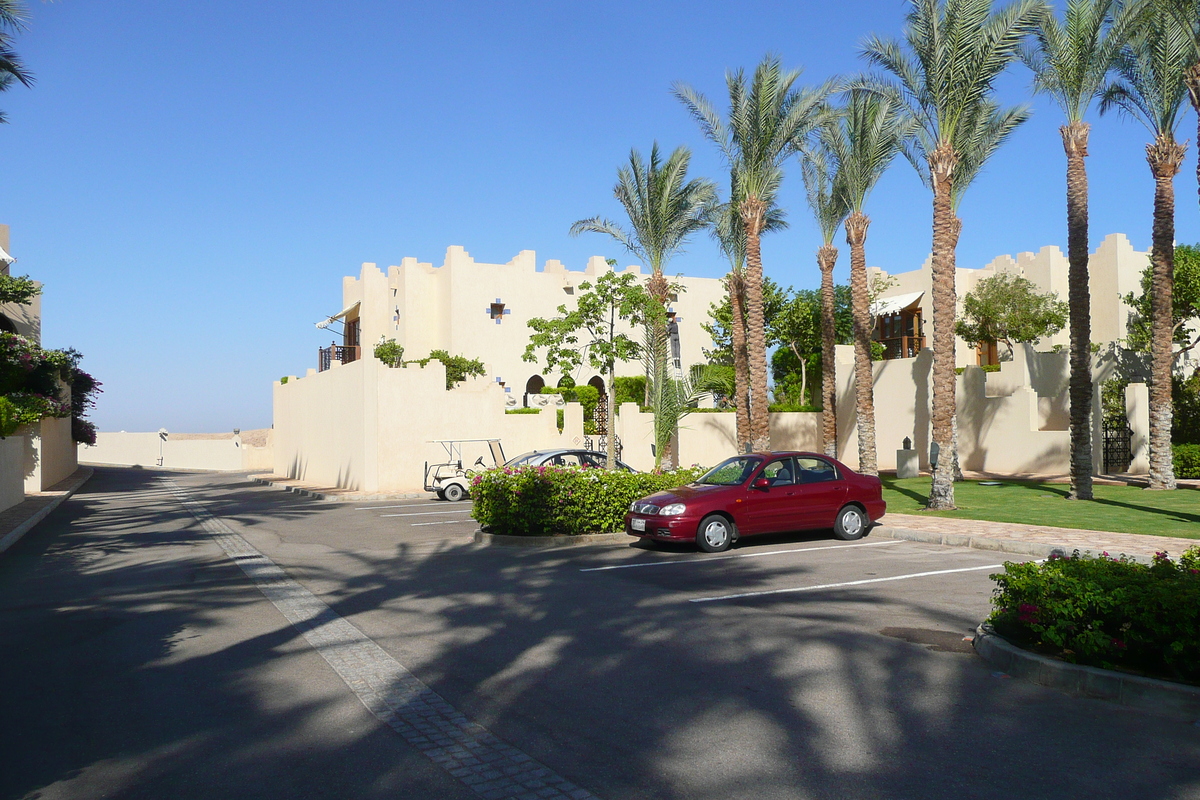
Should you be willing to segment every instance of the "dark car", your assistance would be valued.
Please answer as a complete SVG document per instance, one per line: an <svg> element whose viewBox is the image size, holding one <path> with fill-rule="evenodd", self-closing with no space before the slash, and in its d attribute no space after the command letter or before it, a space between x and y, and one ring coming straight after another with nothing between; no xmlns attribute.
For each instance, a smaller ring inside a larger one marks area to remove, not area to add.
<svg viewBox="0 0 1200 800"><path fill-rule="evenodd" d="M505 467L554 465L561 466L579 466L599 468L604 468L607 464L607 455L602 452L580 449L556 449L544 451L531 451L514 457L503 463ZM618 468L630 472L636 472L633 468L618 459L617 464Z"/></svg>
<svg viewBox="0 0 1200 800"><path fill-rule="evenodd" d="M833 458L809 452L770 452L741 455L726 460L692 483L634 501L624 520L626 533L658 541L694 541L705 552L721 552L742 536L830 528L839 539L852 540L860 538L886 511L880 478L856 473Z"/></svg>

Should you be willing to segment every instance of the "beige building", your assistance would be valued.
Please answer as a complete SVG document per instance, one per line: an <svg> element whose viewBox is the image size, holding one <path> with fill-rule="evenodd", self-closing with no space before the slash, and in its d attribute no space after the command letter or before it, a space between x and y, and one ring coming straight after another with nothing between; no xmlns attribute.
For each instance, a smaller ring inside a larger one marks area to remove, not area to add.
<svg viewBox="0 0 1200 800"><path fill-rule="evenodd" d="M450 246L440 267L409 257L383 271L373 263L363 263L359 276L343 278L343 309L317 325L334 333L334 339L318 353L318 373L333 365L371 357L375 344L392 338L404 347L405 360L421 359L437 348L485 363L487 380L502 387L508 407L527 406L526 394L537 394L544 385L556 386L561 376L546 373L544 365L521 360L532 331L526 323L533 317L556 317L560 305L572 306L581 284L611 270L602 257L591 257L583 271L568 270L560 261L548 260L539 270L534 250L522 251L506 264L477 263L461 246ZM721 280L680 276L674 279L681 287L668 306L679 327L682 368L704 361L702 350L712 345L701 325L708 321L708 307L725 296ZM603 377L586 365L572 378L578 383L590 383L604 389ZM618 364L617 376L640 375L644 371L640 361ZM626 328L626 333L640 342L641 332ZM642 274L640 266L628 266L623 271Z"/></svg>
<svg viewBox="0 0 1200 800"><path fill-rule="evenodd" d="M1136 251L1124 234L1116 233L1106 237L1089 259L1092 341L1098 343L1118 342L1126 337L1130 308L1120 299L1128 293L1140 293L1140 275L1148 263L1149 252ZM931 260L927 260L920 269L889 276L894 283L881 296L874 309L877 315L876 339L884 343L888 359L914 356L931 342L932 298ZM959 297L958 314L962 314L962 298L971 292L980 281L1004 273L1018 275L1031 281L1043 293L1054 291L1063 302L1068 296L1068 259L1058 247L1048 246L1038 251L999 256L980 269L956 269L956 289ZM977 348L959 339L957 343L956 364L961 366L999 363L997 349ZM1044 351L1069 344L1069 330L1065 327L1060 332L1039 342L1037 348ZM889 273L872 266L868 271L871 282L886 279Z"/></svg>

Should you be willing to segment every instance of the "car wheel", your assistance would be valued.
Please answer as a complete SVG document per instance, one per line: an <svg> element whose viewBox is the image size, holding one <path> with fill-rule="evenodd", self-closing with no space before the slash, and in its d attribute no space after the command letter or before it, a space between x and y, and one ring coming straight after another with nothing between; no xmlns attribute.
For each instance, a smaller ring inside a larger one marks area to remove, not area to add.
<svg viewBox="0 0 1200 800"><path fill-rule="evenodd" d="M847 505L840 510L834 524L834 533L837 538L843 540L856 540L865 535L869 524L868 516L856 505Z"/></svg>
<svg viewBox="0 0 1200 800"><path fill-rule="evenodd" d="M452 502L462 501L467 495L466 489L459 484L450 484L444 489L443 493L446 500Z"/></svg>
<svg viewBox="0 0 1200 800"><path fill-rule="evenodd" d="M443 501L446 500L445 494L443 490L440 489L436 490L436 498Z"/></svg>
<svg viewBox="0 0 1200 800"><path fill-rule="evenodd" d="M704 518L700 524L696 538L697 544L701 550L711 553L721 552L728 549L732 542L732 524L725 518L715 514Z"/></svg>

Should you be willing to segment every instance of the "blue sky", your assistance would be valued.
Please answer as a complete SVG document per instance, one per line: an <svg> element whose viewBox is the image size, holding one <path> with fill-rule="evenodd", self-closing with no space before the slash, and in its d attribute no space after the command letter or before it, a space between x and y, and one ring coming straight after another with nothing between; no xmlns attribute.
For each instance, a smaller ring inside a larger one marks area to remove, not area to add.
<svg viewBox="0 0 1200 800"><path fill-rule="evenodd" d="M610 188L631 147L690 145L695 173L725 182L722 163L669 90L673 81L687 81L720 104L726 69L754 66L766 52L776 52L809 83L865 68L857 53L865 34L899 35L906 6L897 0L825 3L545 2L313 2L309 0L183 3L142 0L63 0L31 4L31 27L16 43L38 83L0 96L9 124L0 128L3 184L0 221L11 225L15 271L43 281L44 346L77 348L106 390L92 416L102 430L221 431L270 425L272 380L315 366L315 350L329 338L312 323L340 309L340 279L366 261L389 265L408 255L440 264L447 245L463 245L478 261L505 262L525 248L579 270L594 253L631 261L600 235L567 236L571 221L596 214L621 218ZM1057 108L1028 96L1028 73L1015 66L999 87L1003 102L1032 102L1036 113L991 163L964 200L959 266L978 267L998 255L1065 244L1062 153ZM1145 128L1112 115L1094 121L1089 162L1093 247L1109 232L1125 232L1139 249L1149 248L1153 186L1144 160ZM930 197L908 165L899 161L869 200L868 262L893 272L918 268L930 248ZM764 241L764 269L785 286L812 287L820 281L813 254L821 242L804 205L798 168L792 168L782 194L792 227ZM1200 241L1193 148L1177 181L1177 240ZM717 277L726 269L709 240L696 239L668 271ZM1188 110L1179 137L1194 139L1196 120ZM844 251L837 278L849 272Z"/></svg>

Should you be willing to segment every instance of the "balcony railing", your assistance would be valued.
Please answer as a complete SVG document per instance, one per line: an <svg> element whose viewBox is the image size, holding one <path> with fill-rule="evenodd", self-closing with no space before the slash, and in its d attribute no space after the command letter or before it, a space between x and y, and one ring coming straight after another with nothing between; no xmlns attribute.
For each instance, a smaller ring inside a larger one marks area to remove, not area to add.
<svg viewBox="0 0 1200 800"><path fill-rule="evenodd" d="M925 337L905 336L901 337L879 340L885 349L884 358L888 360L915 357L925 346Z"/></svg>
<svg viewBox="0 0 1200 800"><path fill-rule="evenodd" d="M357 360L361 357L360 346L355 345L349 346L332 344L327 348L318 348L318 372L322 372L331 368L333 362L338 362L342 364L350 363Z"/></svg>

